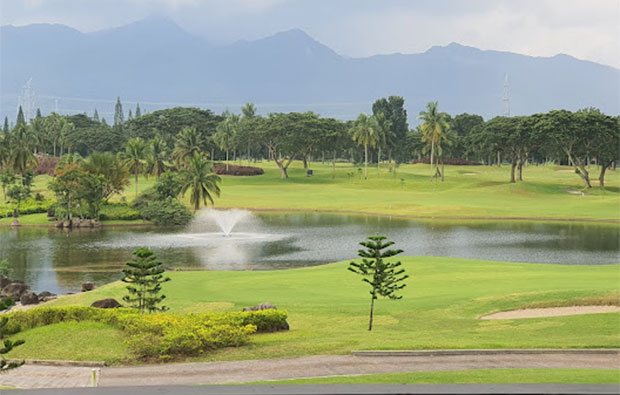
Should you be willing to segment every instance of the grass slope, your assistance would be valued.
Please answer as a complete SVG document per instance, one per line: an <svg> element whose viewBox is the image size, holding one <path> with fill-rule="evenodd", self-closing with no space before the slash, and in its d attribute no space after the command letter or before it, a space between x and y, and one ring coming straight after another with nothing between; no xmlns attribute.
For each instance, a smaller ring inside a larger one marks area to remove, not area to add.
<svg viewBox="0 0 620 395"><path fill-rule="evenodd" d="M337 164L335 174L330 164L310 163L315 175L307 178L301 162L294 162L289 171L290 178L283 180L277 167L271 162L262 162L254 164L265 169L265 175L250 177L222 177L222 196L216 200L216 206L221 208L238 207L257 209L351 211L397 215L444 217L539 218L602 219L618 220L620 216L620 172L608 170L606 191L601 191L593 181L594 188L586 192L585 196L568 193L567 190L581 191L582 187L580 178L567 167L551 166L529 166L524 169L524 182L509 184L509 166L447 166L445 182L430 182L430 170L428 164L402 165L391 173L385 164L379 177L375 168L369 169L369 180L364 180L357 167L350 164ZM51 198L52 194L47 190L48 176L37 176L33 190ZM113 201L134 200L135 190L132 177L124 195L114 197ZM138 184L139 193L150 187L156 182L155 177L140 177ZM49 223L44 217L30 220L24 215L23 223ZM598 169L592 165L592 176L596 177ZM189 199L187 195L184 199L189 206Z"/></svg>
<svg viewBox="0 0 620 395"><path fill-rule="evenodd" d="M267 385L282 384L295 384L470 384L483 383L506 384L552 384L556 383L571 384L620 384L620 374L617 370L609 369L475 369L473 370L447 371L419 372L351 376L329 377L245 383L250 385L261 384Z"/></svg>
<svg viewBox="0 0 620 395"><path fill-rule="evenodd" d="M513 320L481 321L479 316L498 311L509 310L536 303L561 304L571 300L617 293L620 276L617 266L570 266L509 263L449 258L403 257L402 262L410 278L400 300L379 300L376 307L375 329L370 333L366 330L370 300L367 287L359 277L347 271L345 262L315 267L281 271L241 272L214 271L169 273L172 281L164 285L166 303L173 312L237 311L244 307L267 301L289 312L291 331L253 336L251 346L220 351L202 358L208 360L289 357L316 354L343 354L355 349L449 349L472 348L587 348L620 346L620 314L616 313ZM120 299L125 292L124 284L116 282L86 293L72 295L53 301L50 305L91 304L94 300L110 297Z"/></svg>

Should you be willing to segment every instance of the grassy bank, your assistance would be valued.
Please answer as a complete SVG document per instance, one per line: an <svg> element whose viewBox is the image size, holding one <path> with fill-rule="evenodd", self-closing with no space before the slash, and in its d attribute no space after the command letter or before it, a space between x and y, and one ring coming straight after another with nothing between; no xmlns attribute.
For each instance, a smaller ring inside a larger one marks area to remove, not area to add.
<svg viewBox="0 0 620 395"><path fill-rule="evenodd" d="M371 334L367 330L369 299L368 290L358 277L346 270L347 262L293 270L256 272L171 272L172 281L165 284L166 304L175 312L239 311L242 307L268 301L289 312L290 331L252 336L252 345L240 348L223 350L204 356L202 360L219 360L288 357L316 354L344 354L356 349L450 349L473 348L588 348L620 346L620 314L612 313L529 319L484 321L477 318L482 315L537 304L554 305L617 293L620 275L616 266L570 266L510 263L448 258L403 257L403 264L411 277L402 293L403 300L378 300L375 327ZM123 283L115 282L90 292L66 296L54 301L50 305L88 305L96 300L112 296L120 300L125 291ZM30 357L37 354L36 347L26 344L15 350L14 356ZM92 359L105 359L105 355L93 354Z"/></svg>
<svg viewBox="0 0 620 395"><path fill-rule="evenodd" d="M257 382L243 384L254 385L258 384L269 385L282 384L286 385L297 384L474 384L483 383L506 384L551 384L555 383L572 384L620 384L620 375L616 369L473 369L471 370L419 372L409 372L403 373L329 377Z"/></svg>
<svg viewBox="0 0 620 395"><path fill-rule="evenodd" d="M337 164L334 172L330 164L311 163L314 176L306 177L301 162L294 162L289 171L290 179L280 179L280 172L272 162L252 164L264 168L265 175L249 177L223 177L221 198L216 199L216 208L240 207L254 209L343 211L376 214L442 218L567 219L573 220L586 219L619 221L620 217L620 172L608 171L605 191L600 190L594 181L594 188L581 195L582 186L579 177L567 167L551 166L527 166L524 171L524 182L509 184L509 166L446 166L446 182L431 182L429 166L421 164L400 166L392 172L384 165L379 176L376 168L369 169L369 180L364 180L359 167L348 164ZM48 199L53 195L47 190L48 176L37 176L33 193L39 192ZM114 196L113 201L132 201L135 196L133 177L123 196ZM140 177L138 184L139 193L154 185L156 177ZM49 223L43 215L22 216L22 223ZM594 165L591 170L593 176L598 172ZM183 198L189 206L189 197ZM11 222L3 218L0 223Z"/></svg>

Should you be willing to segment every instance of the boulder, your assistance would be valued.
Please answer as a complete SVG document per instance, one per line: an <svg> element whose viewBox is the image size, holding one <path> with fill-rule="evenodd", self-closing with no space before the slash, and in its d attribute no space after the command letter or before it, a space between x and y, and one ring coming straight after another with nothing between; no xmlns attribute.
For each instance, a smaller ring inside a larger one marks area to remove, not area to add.
<svg viewBox="0 0 620 395"><path fill-rule="evenodd" d="M21 304L24 305L38 304L39 302L39 298L34 292L28 291L23 294L20 299Z"/></svg>
<svg viewBox="0 0 620 395"><path fill-rule="evenodd" d="M20 281L13 281L2 288L2 294L6 295L10 297L15 300L19 300L24 293L28 292L29 288L26 284Z"/></svg>
<svg viewBox="0 0 620 395"><path fill-rule="evenodd" d="M114 299L112 298L109 298L105 299L96 301L91 304L91 307L102 308L106 309L113 308L117 308L122 307L121 304Z"/></svg>
<svg viewBox="0 0 620 395"><path fill-rule="evenodd" d="M241 311L257 311L271 309L277 310L277 307L272 304L268 302L264 302L252 307L246 307Z"/></svg>
<svg viewBox="0 0 620 395"><path fill-rule="evenodd" d="M8 277L1 275L0 276L0 289L4 288L4 287L12 282Z"/></svg>
<svg viewBox="0 0 620 395"><path fill-rule="evenodd" d="M71 221L69 220L65 220L63 221L62 222L62 226L60 227L68 229L71 228Z"/></svg>
<svg viewBox="0 0 620 395"><path fill-rule="evenodd" d="M54 299L56 298L56 294L54 294L48 291L44 291L40 293L39 293L38 297L40 302L45 302L49 300Z"/></svg>
<svg viewBox="0 0 620 395"><path fill-rule="evenodd" d="M95 285L91 282L87 281L87 282L82 283L82 289L81 287L82 292L85 292L93 290L95 287Z"/></svg>

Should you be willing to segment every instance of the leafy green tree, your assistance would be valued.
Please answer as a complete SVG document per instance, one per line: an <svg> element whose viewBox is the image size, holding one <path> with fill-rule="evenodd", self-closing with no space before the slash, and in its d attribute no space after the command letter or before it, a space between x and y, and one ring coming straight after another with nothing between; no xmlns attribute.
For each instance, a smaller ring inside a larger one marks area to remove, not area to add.
<svg viewBox="0 0 620 395"><path fill-rule="evenodd" d="M159 178L164 171L173 165L168 160L168 147L165 141L159 135L149 141L150 148L148 153L147 162L147 173L155 175Z"/></svg>
<svg viewBox="0 0 620 395"><path fill-rule="evenodd" d="M8 198L16 204L13 213L14 222L16 225L19 215L21 204L23 201L28 199L31 195L31 190L32 176L20 176L19 178L20 182L9 186L7 193Z"/></svg>
<svg viewBox="0 0 620 395"><path fill-rule="evenodd" d="M57 201L57 213L61 218L71 220L73 216L74 211L79 203L80 199L80 186L81 180L84 176L84 171L79 162L69 155L69 157L64 157L55 170L54 177L48 184L48 188L55 194Z"/></svg>
<svg viewBox="0 0 620 395"><path fill-rule="evenodd" d="M377 99L372 107L373 114L376 118L379 114L383 114L385 121L389 122L389 127L385 131L385 147L388 151L388 159L391 164L393 157L398 162L402 163L406 161L410 154L405 148L405 143L409 129L407 121L407 112L404 108L404 98L400 96L390 96L386 98Z"/></svg>
<svg viewBox="0 0 620 395"><path fill-rule="evenodd" d="M367 169L368 165L368 147L375 147L379 139L378 132L380 127L376 118L362 113L358 117L352 129L352 139L358 143L358 145L364 145L364 158L365 170L364 175L366 180L368 177L368 173Z"/></svg>
<svg viewBox="0 0 620 395"><path fill-rule="evenodd" d="M9 321L9 317L2 317L0 320L0 340L2 340L2 344L0 347L0 355L7 354L15 348L25 343L25 340L16 340L14 341L4 338L11 334L7 326ZM0 374L4 373L12 369L14 369L24 364L24 361L18 362L7 362L3 357L0 361Z"/></svg>
<svg viewBox="0 0 620 395"><path fill-rule="evenodd" d="M129 293L122 299L141 313L149 313L168 310L167 306L159 306L165 298L165 295L160 294L162 288L161 284L171 280L169 277L164 277L165 270L162 267L162 263L158 261L153 251L145 247L141 247L133 252L134 258L125 264L129 267L123 270L124 278L123 276L122 281L129 284L126 288Z"/></svg>
<svg viewBox="0 0 620 395"><path fill-rule="evenodd" d="M103 176L104 184L101 198L107 201L114 195L122 193L129 183L129 170L117 156L109 152L94 152L84 161L83 165L88 173Z"/></svg>
<svg viewBox="0 0 620 395"><path fill-rule="evenodd" d="M386 241L386 236L370 236L366 242L360 242L359 244L366 248L358 250L358 254L362 259L362 263L350 262L349 270L364 277L362 281L371 286L371 300L369 326L368 331L372 330L375 300L380 296L392 299L401 299L402 297L395 294L407 285L402 282L410 276L403 274L405 269L399 268L402 262L388 262L384 260L394 256L404 251L399 249L395 250L384 250L395 243L391 241Z"/></svg>
<svg viewBox="0 0 620 395"><path fill-rule="evenodd" d="M434 168L433 177L441 176L435 154L435 147L442 144L440 143L446 139L446 132L449 126L448 123L448 115L438 111L438 102L429 102L427 104L426 111L420 111L419 118L422 122L420 129L421 129L423 141L430 145L430 160L431 168Z"/></svg>
<svg viewBox="0 0 620 395"><path fill-rule="evenodd" d="M214 204L212 193L219 197L220 193L219 183L221 182L221 178L214 173L212 163L199 154L196 154L189 159L187 168L183 171L183 181L181 191L184 195L189 189L190 193L190 202L193 206L195 211L199 209L201 200L206 207L208 201Z"/></svg>
<svg viewBox="0 0 620 395"><path fill-rule="evenodd" d="M9 142L9 158L8 165L14 172L23 176L28 170L37 166L38 161L33 152L35 149L35 139L27 125L22 123L16 126L10 135Z"/></svg>
<svg viewBox="0 0 620 395"><path fill-rule="evenodd" d="M7 188L15 182L15 174L11 172L7 169L0 173L0 185L2 189L3 193L3 199L6 200L8 196L7 195Z"/></svg>
<svg viewBox="0 0 620 395"><path fill-rule="evenodd" d="M135 196L138 197L138 177L140 173L143 170L146 163L146 159L148 152L148 147L142 138L132 138L126 142L124 151L120 152L120 157L123 163L130 172L134 174L135 190Z"/></svg>
<svg viewBox="0 0 620 395"><path fill-rule="evenodd" d="M229 150L232 148L234 139L238 129L239 122L239 118L234 115L228 115L226 119L219 124L216 129L216 133L213 135L213 139L219 148L223 151L225 151L226 157L226 171L228 171L229 165Z"/></svg>
<svg viewBox="0 0 620 395"><path fill-rule="evenodd" d="M20 125L25 125L26 123L26 122L23 111L21 106L20 104L18 111L16 122L16 127Z"/></svg>
<svg viewBox="0 0 620 395"><path fill-rule="evenodd" d="M187 165L189 159L201 153L204 145L204 140L201 134L200 135L195 127L186 127L178 135L172 155L173 159L179 164L183 165Z"/></svg>
<svg viewBox="0 0 620 395"><path fill-rule="evenodd" d="M183 179L182 174L178 173L179 172L166 171L159 178L155 184L154 187L159 199L165 199L171 197L176 199L181 193L183 186Z"/></svg>

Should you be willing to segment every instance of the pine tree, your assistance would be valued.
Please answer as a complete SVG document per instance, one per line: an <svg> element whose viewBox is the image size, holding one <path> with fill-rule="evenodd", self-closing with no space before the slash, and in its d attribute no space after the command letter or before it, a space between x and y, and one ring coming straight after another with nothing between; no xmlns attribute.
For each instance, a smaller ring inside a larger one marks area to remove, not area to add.
<svg viewBox="0 0 620 395"><path fill-rule="evenodd" d="M370 292L371 296L370 318L368 331L372 331L374 308L375 300L380 296L386 297L390 299L401 299L403 296L396 296L395 292L405 287L407 284L399 284L410 276L403 274L405 269L398 269L402 262L385 262L384 259L391 257L403 252L403 250L387 250L383 252L381 251L395 243L391 241L383 242L386 238L385 236L373 236L368 238L370 241L358 243L366 248L366 250L358 250L358 255L363 258L361 263L350 262L349 270L365 277L362 281L368 283L372 288Z"/></svg>
<svg viewBox="0 0 620 395"><path fill-rule="evenodd" d="M36 118L41 118L42 116L40 108L37 108L36 114Z"/></svg>
<svg viewBox="0 0 620 395"><path fill-rule="evenodd" d="M4 120L3 131L4 134L8 134L10 130L9 126L8 117L5 116Z"/></svg>
<svg viewBox="0 0 620 395"><path fill-rule="evenodd" d="M123 297L123 300L131 305L131 307L138 309L140 313L162 311L168 310L167 306L157 306L165 299L165 295L159 295L161 288L161 284L171 279L162 275L166 271L161 267L162 263L156 260L155 254L148 248L143 247L133 251L134 259L126 264L129 268L123 270L124 276L122 281L128 283L127 289L129 294Z"/></svg>
<svg viewBox="0 0 620 395"><path fill-rule="evenodd" d="M93 116L93 120L98 122L100 121L98 112L96 108L95 108Z"/></svg>
<svg viewBox="0 0 620 395"><path fill-rule="evenodd" d="M101 123L104 125L108 125L106 120L105 117L102 117L101 119Z"/></svg>
<svg viewBox="0 0 620 395"><path fill-rule="evenodd" d="M26 123L23 111L21 105L19 107L16 123L16 126L18 126Z"/></svg>
<svg viewBox="0 0 620 395"><path fill-rule="evenodd" d="M141 116L142 114L141 115L141 110L139 104L140 103L137 103L135 113L135 117L137 118Z"/></svg>
<svg viewBox="0 0 620 395"><path fill-rule="evenodd" d="M132 110L130 109L128 113L128 120L129 120L133 119Z"/></svg>
<svg viewBox="0 0 620 395"><path fill-rule="evenodd" d="M117 97L117 101L115 107L114 122L113 126L121 126L124 121L124 115L122 105L120 99L120 97Z"/></svg>
<svg viewBox="0 0 620 395"><path fill-rule="evenodd" d="M6 336L10 334L7 327L8 321L8 317L0 318L0 339L4 339L2 342L0 345L0 355L8 353L13 349L18 346L25 342L21 340L12 341L4 338ZM7 362L3 357L0 361L0 374L12 369L16 368L24 364L24 361L18 362Z"/></svg>

